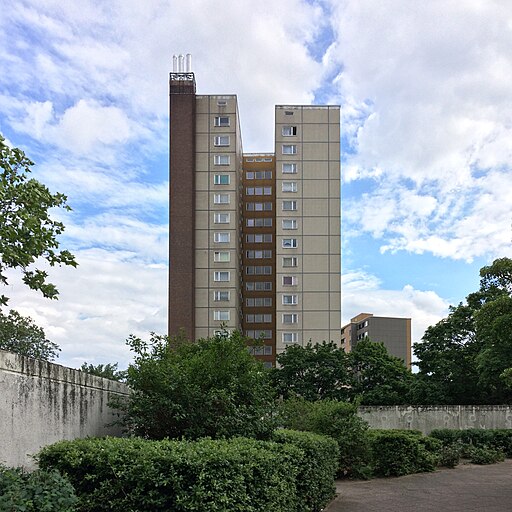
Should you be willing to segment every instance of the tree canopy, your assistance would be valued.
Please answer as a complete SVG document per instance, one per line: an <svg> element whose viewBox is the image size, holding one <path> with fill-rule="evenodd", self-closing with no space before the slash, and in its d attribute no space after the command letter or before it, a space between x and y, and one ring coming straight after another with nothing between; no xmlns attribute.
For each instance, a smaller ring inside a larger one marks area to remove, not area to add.
<svg viewBox="0 0 512 512"><path fill-rule="evenodd" d="M512 365L512 260L508 258L500 258L480 270L480 288L467 296L466 302L450 308L449 316L427 329L421 343L414 345L414 351L419 371L413 387L412 400L419 403L463 404L512 402L512 390L509 384Z"/></svg>
<svg viewBox="0 0 512 512"><path fill-rule="evenodd" d="M24 317L12 309L7 316L0 312L0 349L39 359L47 360L51 361L58 357L59 346L47 339L43 329L37 326L30 317Z"/></svg>
<svg viewBox="0 0 512 512"><path fill-rule="evenodd" d="M57 298L58 292L55 286L47 281L48 272L34 266L41 259L51 266L60 265L77 266L74 256L67 250L58 250L59 244L56 237L64 231L64 223L51 219L49 212L50 208L60 208L70 211L66 196L60 193L52 194L46 186L29 176L33 164L20 149L9 147L6 143L4 137L0 135L0 284L8 285L7 269L21 269L23 282L32 289L40 291L46 298ZM0 295L0 305L7 305L8 298L4 295Z"/></svg>
<svg viewBox="0 0 512 512"><path fill-rule="evenodd" d="M126 381L133 391L127 401L118 401L113 404L125 413L123 423L129 432L148 438L156 439L185 437L192 439L203 437L221 438L242 435L249 437L265 437L270 434L273 424L270 414L273 402L273 392L269 382L268 371L248 353L246 341L239 332L226 333L192 342L180 337L171 339L166 336L152 334L149 342L133 336L126 341L135 355L134 362L128 367Z"/></svg>

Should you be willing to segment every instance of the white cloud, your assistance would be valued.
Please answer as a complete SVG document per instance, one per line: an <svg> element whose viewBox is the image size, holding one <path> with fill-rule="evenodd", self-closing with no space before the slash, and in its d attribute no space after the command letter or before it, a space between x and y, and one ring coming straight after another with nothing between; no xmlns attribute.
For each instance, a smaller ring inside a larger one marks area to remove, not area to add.
<svg viewBox="0 0 512 512"><path fill-rule="evenodd" d="M507 85L512 78L512 45L508 36L512 22L512 12L504 3L479 1L461 3L454 0L435 1L419 4L401 0L383 2L373 1L362 2L350 1L332 3L336 33L336 51L332 51L342 69L337 81L346 107L344 114L344 132L354 153L347 155L343 174L345 183L364 178L374 179L374 187L364 193L364 208L358 199L345 205L346 220L357 223L361 229L384 241L383 250L404 250L416 253L430 252L437 256L468 260L478 257L510 254L510 214L503 212L512 201L512 185L510 169L512 150L512 110Z"/></svg>
<svg viewBox="0 0 512 512"><path fill-rule="evenodd" d="M167 269L165 265L147 265L132 254L120 251L94 249L75 252L79 265L76 269L68 268L49 269L50 279L59 289L59 300L51 301L29 291L13 277L13 284L6 293L10 298L9 306L34 319L37 324L44 328L46 336L62 348L58 362L75 368L85 361L94 363L119 362L121 367L125 367L132 358L124 343L129 334L147 336L150 331L166 333Z"/></svg>
<svg viewBox="0 0 512 512"><path fill-rule="evenodd" d="M404 317L412 319L412 343L420 341L427 327L436 323L448 314L448 303L433 291L423 290L418 290L410 285L406 285L400 290L383 289L380 281L376 276L360 270L353 270L345 273L342 278L342 325L346 324L354 317L360 313L371 313L377 316Z"/></svg>

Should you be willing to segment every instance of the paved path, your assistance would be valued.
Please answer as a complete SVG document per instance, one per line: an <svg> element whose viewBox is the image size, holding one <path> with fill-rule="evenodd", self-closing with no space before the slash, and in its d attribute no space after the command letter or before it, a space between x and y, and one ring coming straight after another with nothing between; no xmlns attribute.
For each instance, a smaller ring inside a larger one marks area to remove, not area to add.
<svg viewBox="0 0 512 512"><path fill-rule="evenodd" d="M377 479L366 481L337 481L337 489L338 497L326 508L325 512L446 512L512 512L512 458L502 463L484 466L470 465L460 465L453 469L444 469L431 473L416 474L397 478Z"/></svg>

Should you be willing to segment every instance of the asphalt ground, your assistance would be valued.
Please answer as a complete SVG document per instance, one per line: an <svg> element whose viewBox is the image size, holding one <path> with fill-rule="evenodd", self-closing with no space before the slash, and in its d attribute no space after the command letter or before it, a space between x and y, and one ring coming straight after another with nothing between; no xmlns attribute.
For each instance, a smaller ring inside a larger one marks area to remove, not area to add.
<svg viewBox="0 0 512 512"><path fill-rule="evenodd" d="M338 497L326 507L325 512L433 512L512 512L512 458L502 463L482 466L469 464L460 465L453 469L443 469L430 473L424 473L395 478L382 478L365 481L337 480L336 485Z"/></svg>

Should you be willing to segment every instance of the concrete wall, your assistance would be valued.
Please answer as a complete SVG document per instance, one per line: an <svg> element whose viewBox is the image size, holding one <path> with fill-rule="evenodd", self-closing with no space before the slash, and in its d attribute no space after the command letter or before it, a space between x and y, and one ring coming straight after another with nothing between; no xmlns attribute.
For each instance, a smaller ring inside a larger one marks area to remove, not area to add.
<svg viewBox="0 0 512 512"><path fill-rule="evenodd" d="M65 439L71 439L90 436L121 435L120 427L105 427L116 418L115 412L107 405L110 394L128 395L128 388L124 384L89 375L83 372L43 361L36 360L0 350L0 462L10 466L34 467L34 463L30 455L37 453L41 447Z"/></svg>
<svg viewBox="0 0 512 512"><path fill-rule="evenodd" d="M456 429L481 428L490 429L512 429L512 406L498 405L458 406L364 406L359 408L359 416L369 423L371 428L388 429L414 429L419 430L426 434L430 433L433 429L445 428Z"/></svg>

